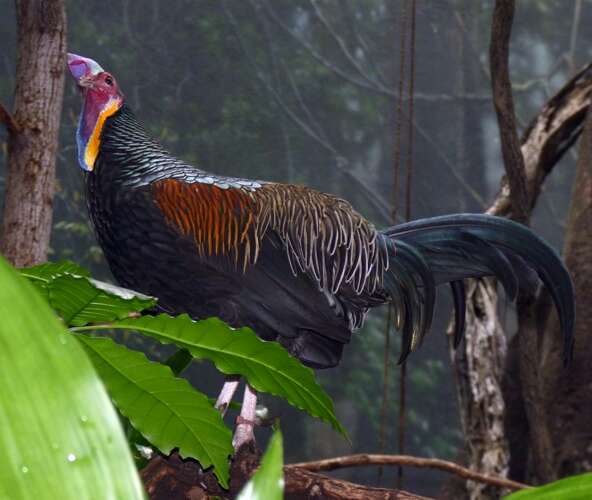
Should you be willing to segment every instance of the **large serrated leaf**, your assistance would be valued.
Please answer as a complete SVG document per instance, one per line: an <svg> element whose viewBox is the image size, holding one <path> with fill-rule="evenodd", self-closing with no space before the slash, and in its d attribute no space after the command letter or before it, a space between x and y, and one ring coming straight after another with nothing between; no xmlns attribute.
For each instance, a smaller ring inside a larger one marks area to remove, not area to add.
<svg viewBox="0 0 592 500"><path fill-rule="evenodd" d="M214 471L222 487L228 487L229 467L228 457L232 454L231 433L224 423L220 413L211 404L206 396L196 390L184 379L176 378L169 367L148 360L143 353L131 350L114 342L109 338L76 336L82 343L106 386L110 395L121 412L144 437L165 454L169 454L173 448L179 448L180 455L197 459L203 468L214 467Z"/></svg>
<svg viewBox="0 0 592 500"><path fill-rule="evenodd" d="M294 406L329 423L346 437L346 432L335 416L333 402L316 381L313 371L288 354L286 350L277 343L260 340L251 329L245 328L234 330L217 318L195 322L185 314L174 318L164 313L156 317L147 316L119 321L107 326L94 326L82 327L81 330L94 329L121 329L134 330L150 336L163 343L176 345L189 351L195 358L212 360L217 368L225 374L242 374L256 390L282 397Z"/></svg>
<svg viewBox="0 0 592 500"><path fill-rule="evenodd" d="M68 326L80 326L90 323L106 322L125 318L131 313L138 312L151 307L156 303L156 299L127 289L92 279L86 270L69 261L65 261L57 263L48 263L21 270L21 274L26 277L33 283Z"/></svg>
<svg viewBox="0 0 592 500"><path fill-rule="evenodd" d="M130 313L138 312L153 306L157 302L154 298L126 289L84 277L64 274L52 279L47 286L49 301L52 307L57 311L68 326L80 326L91 323L107 322L128 317Z"/></svg>
<svg viewBox="0 0 592 500"><path fill-rule="evenodd" d="M246 483L237 496L236 500L282 500L284 489L283 466L283 449L282 436L280 431L276 430L272 436L267 449L261 461L261 465L250 480Z"/></svg>
<svg viewBox="0 0 592 500"><path fill-rule="evenodd" d="M47 285L56 277L65 273L81 276L89 277L90 273L85 269L68 260L59 262L49 262L27 268L23 268L19 270L22 275L28 278L31 282L48 301Z"/></svg>
<svg viewBox="0 0 592 500"><path fill-rule="evenodd" d="M90 272L72 261L65 260L58 262L49 262L26 268L19 269L20 273L30 279L34 279L47 282L49 281L54 277L66 273L82 276L90 276Z"/></svg>
<svg viewBox="0 0 592 500"><path fill-rule="evenodd" d="M136 471L116 413L101 382L82 348L59 322L55 315L29 282L21 277L0 258L0 382L0 498L21 499L71 499L110 498L140 499L144 497L142 486Z"/></svg>
<svg viewBox="0 0 592 500"><path fill-rule="evenodd" d="M539 487L526 489L514 493L504 497L504 500L589 500L592 496L592 473L586 473L565 478Z"/></svg>

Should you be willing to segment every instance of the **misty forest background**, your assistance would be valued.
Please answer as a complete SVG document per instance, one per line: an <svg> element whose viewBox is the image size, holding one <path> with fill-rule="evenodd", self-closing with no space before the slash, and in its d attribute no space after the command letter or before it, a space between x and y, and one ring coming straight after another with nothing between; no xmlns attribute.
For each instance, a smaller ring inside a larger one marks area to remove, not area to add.
<svg viewBox="0 0 592 500"><path fill-rule="evenodd" d="M403 2L384 0L289 1L285 0L140 2L90 0L67 3L69 51L93 58L116 76L129 104L149 130L175 154L204 169L221 174L303 184L344 197L379 227L389 226L396 197L394 174ZM442 0L417 3L415 59L414 138L410 208L412 219L454 212L483 212L498 192L503 169L497 124L491 97L488 56L492 1ZM350 435L352 445L323 425L274 398L263 398L272 415L281 415L287 463L357 452L397 452L398 371L396 345L389 350L390 373L386 436L380 444L386 309L372 312L363 330L355 334L339 368L318 373L318 379L335 401L337 414ZM512 37L510 64L517 118L521 132L546 101L584 63L592 59L592 1L524 0L517 2ZM431 336L408 363L405 453L462 461L463 438L446 333L450 307L449 293L443 293ZM67 80L58 154L58 188L55 200L50 260L71 259L85 266L99 279L112 279L89 226L83 191L83 175L76 162L75 129L81 104L73 82ZM565 155L546 183L532 220L533 229L558 249L562 248L576 159L574 149ZM16 32L13 1L0 0L0 101L10 106L15 82ZM437 471L405 469L405 488L418 493L437 494L446 476ZM195 386L214 396L223 378L207 363L194 364L185 374ZM398 217L405 216L405 196L407 129L402 127L401 186L398 198ZM377 470L368 468L342 470L337 476L361 483L377 484ZM0 132L0 205L5 180L6 132ZM381 484L394 486L396 469L384 469ZM166 353L144 340L144 348L157 359ZM513 307L502 302L512 333ZM262 429L260 445L264 446L268 432Z"/></svg>

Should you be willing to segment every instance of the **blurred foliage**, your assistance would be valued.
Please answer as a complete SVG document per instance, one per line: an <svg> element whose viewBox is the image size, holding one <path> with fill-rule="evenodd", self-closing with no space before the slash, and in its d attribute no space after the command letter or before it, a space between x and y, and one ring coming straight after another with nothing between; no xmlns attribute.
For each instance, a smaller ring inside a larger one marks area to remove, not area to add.
<svg viewBox="0 0 592 500"><path fill-rule="evenodd" d="M151 132L178 156L217 173L307 184L349 199L358 210L382 227L391 221L376 203L393 204L393 162L402 15L399 2L339 0L262 0L105 2L90 0L83 2L68 1L69 50L95 59L116 76L130 104ZM482 211L495 195L502 171L497 129L491 101L487 59L492 0L439 0L417 3L415 133L414 168L411 205L413 218L455 211ZM576 31L571 7L561 0L524 0L517 3L510 59L518 117L522 128L574 69L592 57L592 9L586 1ZM444 333L448 311L442 307L430 337L409 362L407 452L451 458L462 441ZM340 367L319 376L347 420L355 451L377 451L383 375L384 323L381 312L371 314L365 328L355 335ZM82 176L76 164L74 132L81 103L73 84L68 83L60 137L59 184L52 245L53 259L74 258L100 279L110 278L87 221ZM573 172L573 158L567 155L546 186L545 193L535 213L533 227L554 244L560 246ZM320 441L313 425L281 405L275 411L291 416L290 430L285 429L286 453L296 461L344 451L331 437ZM0 100L10 105L14 82L15 30L12 0L0 0ZM394 364L397 342L393 341L386 451L394 451L398 370ZM0 189L4 172L4 131L0 131ZM416 491L434 494L437 490L426 489L425 473ZM569 44L575 29L577 36L573 52ZM155 344L144 345L158 356ZM347 471L351 475L371 472Z"/></svg>
<svg viewBox="0 0 592 500"><path fill-rule="evenodd" d="M2 351L0 374L3 385L0 395L0 444L3 450L0 460L0 498L19 500L56 498L57 491L62 499L98 498L144 499L143 488L126 445L126 441L114 409L98 375L79 344L72 338L33 286L20 276L0 256L0 315L0 344Z"/></svg>

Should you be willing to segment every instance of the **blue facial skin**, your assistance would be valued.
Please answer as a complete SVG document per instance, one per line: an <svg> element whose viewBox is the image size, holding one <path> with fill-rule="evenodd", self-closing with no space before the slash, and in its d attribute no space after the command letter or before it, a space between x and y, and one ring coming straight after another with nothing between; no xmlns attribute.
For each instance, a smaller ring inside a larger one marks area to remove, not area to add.
<svg viewBox="0 0 592 500"><path fill-rule="evenodd" d="M88 137L84 138L83 135L83 124L84 108L84 104L80 116L76 134L76 138L78 154L77 156L79 165L84 171L89 172L93 169L85 163L85 159L84 161L85 152L88 140Z"/></svg>

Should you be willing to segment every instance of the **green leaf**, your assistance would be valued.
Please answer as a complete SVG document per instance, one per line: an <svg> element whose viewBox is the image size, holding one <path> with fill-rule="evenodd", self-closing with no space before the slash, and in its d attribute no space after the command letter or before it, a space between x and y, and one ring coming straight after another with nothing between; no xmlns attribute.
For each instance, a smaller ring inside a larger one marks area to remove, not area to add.
<svg viewBox="0 0 592 500"><path fill-rule="evenodd" d="M23 268L19 270L22 275L28 278L31 282L45 298L49 301L47 289L47 285L56 277L67 273L76 275L89 277L90 273L85 269L70 261L65 260L57 263L50 262L27 268Z"/></svg>
<svg viewBox="0 0 592 500"><path fill-rule="evenodd" d="M44 282L49 282L54 277L65 273L90 277L90 272L72 261L65 260L58 262L48 262L38 265L26 268L23 268L19 270L21 274L32 280L38 280Z"/></svg>
<svg viewBox="0 0 592 500"><path fill-rule="evenodd" d="M535 488L525 489L504 497L505 500L587 500L592 498L592 473L585 473L579 475L573 476Z"/></svg>
<svg viewBox="0 0 592 500"><path fill-rule="evenodd" d="M148 360L143 353L131 350L114 342L109 338L89 337L78 335L96 369L105 384L110 395L122 414L128 418L133 426L152 444L168 455L175 448L179 448L180 456L196 458L204 469L214 465L214 471L223 487L228 487L229 467L228 457L232 454L231 431L225 426L220 413L212 406L207 397L193 388L186 380L175 377L169 367Z"/></svg>
<svg viewBox="0 0 592 500"><path fill-rule="evenodd" d="M174 318L165 314L154 317L146 316L139 318L132 318L113 323L107 326L100 325L83 327L77 330L102 329L121 329L134 330L152 337L165 344L174 344L189 351L195 358L212 360L219 370L226 374L242 374L256 390L285 398L292 405L331 424L335 429L347 437L346 431L336 418L332 401L315 379L314 372L303 365L276 342L270 342L259 339L252 330L245 328L234 330L217 318L212 318L197 322L184 315Z"/></svg>
<svg viewBox="0 0 592 500"><path fill-rule="evenodd" d="M107 322L127 317L131 313L138 312L153 306L157 302L154 298L120 287L106 283L90 278L86 270L69 261L55 263L48 263L33 267L22 269L21 274L32 281L68 326L80 326L91 323Z"/></svg>
<svg viewBox="0 0 592 500"><path fill-rule="evenodd" d="M126 289L84 277L66 274L56 277L47 285L50 304L57 311L68 326L80 326L92 323L107 322L128 317L130 313L138 312L153 306L157 302L154 298Z"/></svg>
<svg viewBox="0 0 592 500"><path fill-rule="evenodd" d="M101 382L80 345L63 327L49 307L27 280L23 279L0 257L0 351L2 355L0 366L0 476L0 498L21 499L55 499L109 498L144 499L143 488L136 471L116 413Z"/></svg>
<svg viewBox="0 0 592 500"><path fill-rule="evenodd" d="M260 467L250 480L246 483L237 496L237 500L282 500L284 488L283 467L283 449L282 436L280 431L276 430L272 436L267 449L262 459Z"/></svg>

